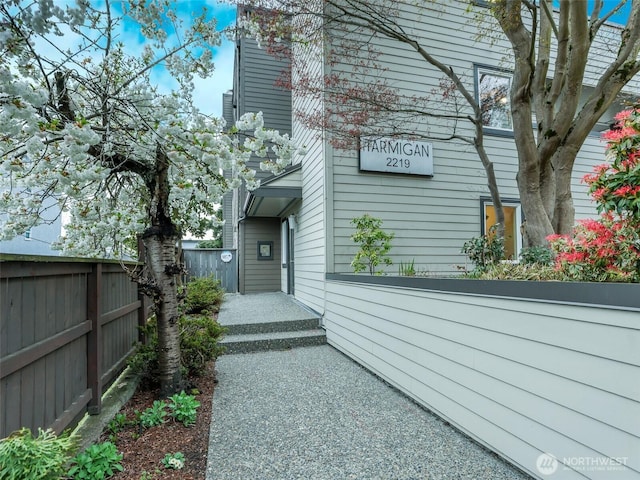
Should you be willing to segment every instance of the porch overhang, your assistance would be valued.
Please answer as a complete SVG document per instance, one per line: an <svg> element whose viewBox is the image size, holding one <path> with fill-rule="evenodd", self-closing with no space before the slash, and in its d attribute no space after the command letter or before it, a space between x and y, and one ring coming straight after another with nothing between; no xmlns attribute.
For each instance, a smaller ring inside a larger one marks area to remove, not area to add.
<svg viewBox="0 0 640 480"><path fill-rule="evenodd" d="M302 198L302 186L301 165L297 164L288 168L281 174L267 178L261 182L261 186L248 194L244 207L244 213L245 217L283 217L290 208Z"/></svg>

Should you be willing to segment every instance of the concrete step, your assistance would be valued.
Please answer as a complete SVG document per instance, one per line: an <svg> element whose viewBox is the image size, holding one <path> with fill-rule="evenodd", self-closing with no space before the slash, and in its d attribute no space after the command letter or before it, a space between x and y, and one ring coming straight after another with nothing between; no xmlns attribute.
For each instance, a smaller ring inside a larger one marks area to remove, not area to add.
<svg viewBox="0 0 640 480"><path fill-rule="evenodd" d="M257 334L266 333L311 330L319 328L320 319L316 317L311 317L304 319L283 321L247 323L239 324L225 325L227 332L226 336L236 335Z"/></svg>
<svg viewBox="0 0 640 480"><path fill-rule="evenodd" d="M225 354L234 354L273 350L285 350L293 348L311 346L322 345L327 343L325 330L318 328L310 330L288 331L248 334L227 335L219 344L226 348Z"/></svg>

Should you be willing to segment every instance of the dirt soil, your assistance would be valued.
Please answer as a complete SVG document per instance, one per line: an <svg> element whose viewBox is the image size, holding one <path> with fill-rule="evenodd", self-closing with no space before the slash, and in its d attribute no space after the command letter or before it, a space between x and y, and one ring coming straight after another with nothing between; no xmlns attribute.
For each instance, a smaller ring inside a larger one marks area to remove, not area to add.
<svg viewBox="0 0 640 480"><path fill-rule="evenodd" d="M215 385L214 363L210 362L203 376L189 379L197 390L196 398L200 402L195 426L187 427L167 416L167 421L162 425L145 429L137 424L128 425L114 435L118 451L125 455L121 463L125 470L113 476L111 480L204 480L206 471L213 390ZM132 422L135 418L135 411L142 412L158 399L158 390L143 390L139 388L130 400L120 411ZM185 459L184 467L180 470L166 469L161 462L167 453L183 452ZM101 437L101 441L114 440L113 433L107 429Z"/></svg>

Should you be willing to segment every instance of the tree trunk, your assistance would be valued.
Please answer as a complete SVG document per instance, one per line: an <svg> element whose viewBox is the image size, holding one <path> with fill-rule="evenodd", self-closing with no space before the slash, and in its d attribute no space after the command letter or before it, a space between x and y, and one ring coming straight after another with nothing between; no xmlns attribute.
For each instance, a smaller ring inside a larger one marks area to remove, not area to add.
<svg viewBox="0 0 640 480"><path fill-rule="evenodd" d="M158 337L158 355L159 367L158 378L161 390L161 396L168 396L184 388L181 372L181 365L177 284L176 278L181 272L181 268L176 259L176 245L179 235L177 229L167 214L170 188L169 177L169 162L163 150L159 146L156 153L155 171L146 181L151 197L149 216L152 225L143 233L143 239L146 249L146 267L148 287L152 291L157 321Z"/></svg>
<svg viewBox="0 0 640 480"><path fill-rule="evenodd" d="M487 183L496 216L496 235L500 238L504 239L505 233L505 218L504 211L495 174L494 167L487 154L483 142L483 136L481 118L476 118L476 136L474 140L474 145L484 167L487 178ZM479 110L476 117L480 117Z"/></svg>
<svg viewBox="0 0 640 480"><path fill-rule="evenodd" d="M176 236L167 237L153 233L144 239L146 250L146 262L148 279L154 287L154 304L157 321L158 337L158 357L159 367L158 378L161 388L161 396L167 396L178 391L183 387L181 373L180 352L178 301L176 278L176 271L180 270L176 262L175 252Z"/></svg>
<svg viewBox="0 0 640 480"><path fill-rule="evenodd" d="M573 165L577 154L577 148L564 148L559 150L554 158L556 167L555 204L554 214L552 218L552 222L555 233L562 234L569 234L573 231L575 216L575 209L573 204L571 186Z"/></svg>

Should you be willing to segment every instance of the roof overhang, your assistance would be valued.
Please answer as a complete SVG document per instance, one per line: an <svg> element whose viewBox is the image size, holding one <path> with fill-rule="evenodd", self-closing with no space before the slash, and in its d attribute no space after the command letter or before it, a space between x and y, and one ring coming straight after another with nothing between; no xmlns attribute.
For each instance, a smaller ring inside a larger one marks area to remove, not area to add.
<svg viewBox="0 0 640 480"><path fill-rule="evenodd" d="M301 163L287 168L283 173L276 176L270 177L262 181L260 187L249 193L245 202L244 209L244 213L246 217L283 217L293 206L297 202L302 198L302 186Z"/></svg>

